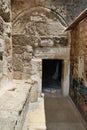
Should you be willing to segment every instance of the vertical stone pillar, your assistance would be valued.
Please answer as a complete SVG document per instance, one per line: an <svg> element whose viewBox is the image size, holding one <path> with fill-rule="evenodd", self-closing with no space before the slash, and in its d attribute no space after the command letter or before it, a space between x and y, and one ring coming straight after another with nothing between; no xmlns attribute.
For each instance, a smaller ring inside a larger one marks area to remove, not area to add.
<svg viewBox="0 0 87 130"><path fill-rule="evenodd" d="M70 68L70 64L69 60L64 60L63 62L63 66L62 79L62 92L63 96L68 96L69 92L69 82Z"/></svg>
<svg viewBox="0 0 87 130"><path fill-rule="evenodd" d="M35 58L31 60L32 70L31 71L31 75L32 87L31 91L32 95L31 93L31 99L29 99L33 102L37 100L40 95L41 97L42 89L42 60L41 59L37 59Z"/></svg>

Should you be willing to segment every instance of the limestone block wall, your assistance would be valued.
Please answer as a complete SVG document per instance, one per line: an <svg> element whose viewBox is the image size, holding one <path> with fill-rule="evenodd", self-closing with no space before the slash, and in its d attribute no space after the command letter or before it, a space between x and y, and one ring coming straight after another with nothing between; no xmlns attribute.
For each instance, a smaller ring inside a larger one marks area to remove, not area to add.
<svg viewBox="0 0 87 130"><path fill-rule="evenodd" d="M35 48L39 47L42 48L48 47L58 46L58 43L66 44L66 40L68 40L64 38L65 36L62 37L62 32L61 25L57 25L57 19L61 22L64 27L68 27L66 26L71 23L74 18L86 7L86 3L87 3L86 1L77 0L79 1L73 0L54 0L56 1L51 0L47 1L43 0L31 0L33 1L27 0L13 0L11 1L12 13L12 20L13 26L12 30L13 34L13 60L14 78L18 78L19 76L19 79L26 78L24 79L28 78L31 73L31 63L29 62L28 61L33 58L33 55L35 54L36 50ZM33 12L34 8L38 8L40 7L50 10L56 17L56 18L52 18L50 19L55 19L52 21L46 20L47 17L48 19L48 16L45 18L44 17L37 14L33 14ZM33 16L30 16L31 11ZM27 17L28 12L29 14L29 18ZM20 63L24 60L23 64ZM38 51L42 49L37 49ZM47 57L45 56L50 55L48 54L44 56ZM25 17L24 15L25 13ZM54 21L54 25L53 24ZM55 42L55 46L54 44ZM22 43L22 47L21 45Z"/></svg>
<svg viewBox="0 0 87 130"><path fill-rule="evenodd" d="M5 80L11 79L12 77L12 48L11 33L11 28L12 30L11 23L11 5L10 0L4 1L6 0L1 0L0 3L0 79L1 83L0 81L1 85L0 86L3 86L5 82Z"/></svg>
<svg viewBox="0 0 87 130"><path fill-rule="evenodd" d="M31 0L33 1L27 0L12 0L11 4L12 8L12 37L13 57L13 78L18 79L31 79L34 87L37 88L39 85L38 89L39 89L37 93L38 93L39 96L41 91L42 73L42 59L62 59L65 68L63 70L64 77L62 81L62 83L65 89L61 88L65 91L66 95L68 94L69 86L69 57L70 47L68 43L67 36L64 32L65 29L72 21L85 7L87 2L86 1L82 2L81 0L78 1L74 0L48 0L50 1L42 0ZM35 92L35 89L32 89L33 92ZM40 66L40 68L37 67ZM34 84L35 82L36 86ZM33 98L33 97L34 96L30 97ZM67 88L65 87L68 86Z"/></svg>
<svg viewBox="0 0 87 130"><path fill-rule="evenodd" d="M27 80L31 78L34 89L32 89L33 93L37 87L37 93L38 97L41 94L42 90L42 60L45 59L59 59L66 60L68 64L69 63L70 45L68 44L67 33L64 31L67 25L63 18L58 14L56 14L51 10L50 9L39 6L38 7L34 7L30 9L27 9L24 11L19 15L16 18L13 22L12 35L13 59L13 78L18 79L25 79ZM67 72L66 76L69 74L68 67L67 70L64 70ZM68 81L67 79L67 83L69 83ZM70 85L65 85L68 86ZM32 98L34 97L33 95Z"/></svg>

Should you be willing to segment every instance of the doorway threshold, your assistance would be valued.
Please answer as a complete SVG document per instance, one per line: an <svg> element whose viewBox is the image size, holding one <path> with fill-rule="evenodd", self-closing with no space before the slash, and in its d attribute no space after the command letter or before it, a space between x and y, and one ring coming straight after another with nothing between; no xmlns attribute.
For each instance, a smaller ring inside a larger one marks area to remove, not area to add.
<svg viewBox="0 0 87 130"><path fill-rule="evenodd" d="M44 95L46 97L58 97L62 96L62 92L61 89L50 88L47 88L43 89L43 91L42 95Z"/></svg>

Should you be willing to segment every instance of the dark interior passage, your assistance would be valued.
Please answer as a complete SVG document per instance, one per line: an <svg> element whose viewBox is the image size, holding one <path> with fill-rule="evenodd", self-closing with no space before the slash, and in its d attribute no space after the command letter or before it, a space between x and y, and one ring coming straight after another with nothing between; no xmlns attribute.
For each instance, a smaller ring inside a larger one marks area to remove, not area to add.
<svg viewBox="0 0 87 130"><path fill-rule="evenodd" d="M56 60L44 59L42 62L42 87L43 89L47 88L50 89L51 88L56 89L60 89L61 87L61 80L62 66L62 60Z"/></svg>

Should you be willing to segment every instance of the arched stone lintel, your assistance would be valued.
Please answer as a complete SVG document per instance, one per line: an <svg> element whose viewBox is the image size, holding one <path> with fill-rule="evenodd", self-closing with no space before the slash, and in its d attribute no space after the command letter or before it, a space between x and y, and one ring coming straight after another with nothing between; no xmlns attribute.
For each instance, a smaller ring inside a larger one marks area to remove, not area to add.
<svg viewBox="0 0 87 130"><path fill-rule="evenodd" d="M19 19L29 13L31 13L36 10L42 10L48 13L50 13L54 14L56 18L58 18L63 26L67 27L67 24L65 20L61 15L62 14L60 14L54 10L52 9L39 6L31 8L30 9L26 9L21 12L17 15L15 19L13 19L13 27L14 25L17 21Z"/></svg>

